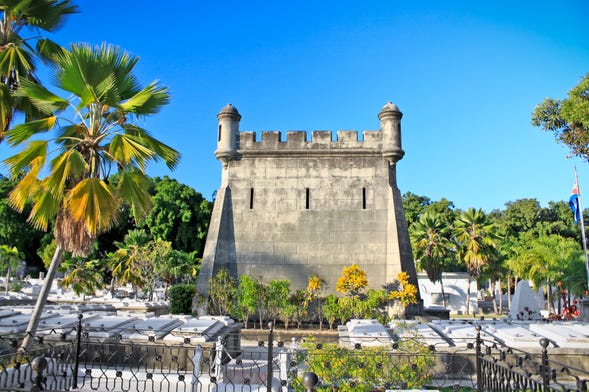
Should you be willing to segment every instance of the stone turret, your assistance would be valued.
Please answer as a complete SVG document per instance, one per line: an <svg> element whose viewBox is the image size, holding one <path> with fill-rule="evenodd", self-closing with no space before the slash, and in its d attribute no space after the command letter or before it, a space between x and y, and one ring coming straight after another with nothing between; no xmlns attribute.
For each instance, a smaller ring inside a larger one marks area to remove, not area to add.
<svg viewBox="0 0 589 392"><path fill-rule="evenodd" d="M218 120L218 134L217 149L215 152L215 157L222 162L224 167L228 164L227 163L235 157L237 153L237 137L239 130L239 123L241 116L235 107L233 107L230 103L221 109L217 116Z"/></svg>
<svg viewBox="0 0 589 392"><path fill-rule="evenodd" d="M380 123L380 129L383 134L382 136L383 140L382 154L385 159L394 164L404 156L404 152L402 148L401 137L401 127L400 123L403 115L400 111L397 106L390 102L388 102L381 110L378 116Z"/></svg>

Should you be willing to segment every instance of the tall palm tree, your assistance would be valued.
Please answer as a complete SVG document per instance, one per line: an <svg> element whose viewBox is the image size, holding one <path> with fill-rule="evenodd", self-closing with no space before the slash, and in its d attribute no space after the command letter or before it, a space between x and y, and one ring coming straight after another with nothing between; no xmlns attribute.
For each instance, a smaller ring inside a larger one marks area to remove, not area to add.
<svg viewBox="0 0 589 392"><path fill-rule="evenodd" d="M120 284L131 284L136 295L138 290L146 285L148 277L146 273L147 265L152 261L148 259L150 237L143 229L130 230L125 237L123 243L116 243L119 249L110 255L109 263L112 271L113 277Z"/></svg>
<svg viewBox="0 0 589 392"><path fill-rule="evenodd" d="M498 238L494 224L481 209L475 209L471 208L462 212L454 223L454 230L455 238L458 243L458 256L465 264L469 273L469 277L467 289L466 313L469 314L470 298L471 280L478 278L481 272L482 267L488 263L493 255L497 246L496 241Z"/></svg>
<svg viewBox="0 0 589 392"><path fill-rule="evenodd" d="M36 69L34 58L39 57L46 59L52 56L53 52L58 49L57 45L47 39L39 39L39 31L51 32L57 29L67 15L77 12L78 8L69 0L0 0L0 141L2 141L16 111L23 112L30 119L41 115L25 97L16 98L12 94L20 84L21 80L26 80L38 83L35 73ZM26 33L34 35L26 37Z"/></svg>
<svg viewBox="0 0 589 392"><path fill-rule="evenodd" d="M65 50L55 57L55 79L57 87L68 93L68 98L62 98L40 85L23 80L15 94L26 97L47 117L15 126L7 132L7 141L12 146L23 146L22 151L2 161L18 183L9 195L9 201L15 209L22 211L28 199L33 205L29 220L35 227L47 229L53 221L56 249L43 286L29 324L23 348L28 348L35 332L52 282L65 250L76 256L87 256L98 234L107 230L116 223L121 205L128 205L136 219L144 215L151 206L151 199L144 185L149 181L145 171L149 162L162 159L171 170L179 163L179 153L151 136L147 131L132 122L137 118L155 113L169 102L168 89L154 81L142 89L133 71L138 59L109 44L95 47L85 44L73 44L69 50ZM116 184L108 182L111 171L118 171L119 178ZM51 131L46 138L41 138L45 131Z"/></svg>
<svg viewBox="0 0 589 392"><path fill-rule="evenodd" d="M412 244L416 259L419 260L419 264L422 269L426 271L428 277L432 283L440 282L444 309L446 306L446 300L442 278L442 274L445 260L450 255L453 245L449 238L451 231L447 223L440 214L434 214L426 212L420 215L419 221L415 222L411 227L410 234Z"/></svg>
<svg viewBox="0 0 589 392"><path fill-rule="evenodd" d="M100 260L94 260L86 261L81 258L75 258L63 262L62 266L68 271L60 284L62 287L69 287L79 296L83 295L83 300L85 299L85 295L94 295L96 289L99 289L103 287L104 276L100 270L103 264Z"/></svg>
<svg viewBox="0 0 589 392"><path fill-rule="evenodd" d="M6 269L5 290L7 295L10 287L10 283L11 273L16 270L19 266L22 259L21 254L16 247L11 247L7 245L0 245L0 268Z"/></svg>

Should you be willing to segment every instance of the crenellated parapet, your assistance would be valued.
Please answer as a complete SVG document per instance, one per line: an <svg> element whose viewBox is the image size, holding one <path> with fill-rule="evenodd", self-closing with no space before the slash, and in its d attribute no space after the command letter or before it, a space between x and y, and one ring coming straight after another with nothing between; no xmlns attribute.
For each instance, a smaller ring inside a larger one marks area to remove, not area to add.
<svg viewBox="0 0 589 392"><path fill-rule="evenodd" d="M402 114L396 106L390 102L382 108L378 116L381 130L373 130L363 131L361 139L358 132L353 130L339 130L334 135L332 131L313 131L309 134L305 131L287 131L284 139L280 131L263 131L258 140L256 132L239 132L239 121L241 117L233 106L227 105L219 114L219 137L216 155L224 164L233 159L250 156L291 155L336 155L341 154L364 155L370 156L379 155L390 162L394 163L403 157L404 153L401 146L400 121Z"/></svg>
<svg viewBox="0 0 589 392"><path fill-rule="evenodd" d="M258 140L256 132L240 132L238 136L238 155L246 156L251 155L278 154L282 153L289 154L332 154L345 153L374 155L382 154L382 131L363 131L361 141L357 131L342 131L335 132L335 139L332 131L312 131L310 135L305 131L287 131L285 139L280 131L263 131Z"/></svg>

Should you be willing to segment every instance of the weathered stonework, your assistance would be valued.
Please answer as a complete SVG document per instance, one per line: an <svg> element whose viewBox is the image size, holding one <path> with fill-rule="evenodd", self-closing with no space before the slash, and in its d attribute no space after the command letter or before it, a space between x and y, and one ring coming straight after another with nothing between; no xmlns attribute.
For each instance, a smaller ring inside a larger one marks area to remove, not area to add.
<svg viewBox="0 0 589 392"><path fill-rule="evenodd" d="M337 279L345 266L355 263L365 269L371 288L389 287L400 271L408 272L412 283L418 286L400 192L396 184L396 162L404 156L401 144L400 122L402 114L394 104L388 102L379 113L380 131L363 131L363 140L359 141L357 131L338 131L334 141L330 131L313 131L309 141L305 131L287 132L284 141L279 131L262 132L261 140L257 140L255 132L239 132L240 115L233 106L227 104L218 115L219 123L218 146L215 155L223 164L221 186L218 190L204 253L198 284L198 292L207 296L209 279L218 268L225 267L236 275L249 274L254 277L261 276L266 282L275 279L290 279L293 289L305 288L309 277L316 274L327 282L327 291L334 292ZM420 305L407 312L420 313Z"/></svg>

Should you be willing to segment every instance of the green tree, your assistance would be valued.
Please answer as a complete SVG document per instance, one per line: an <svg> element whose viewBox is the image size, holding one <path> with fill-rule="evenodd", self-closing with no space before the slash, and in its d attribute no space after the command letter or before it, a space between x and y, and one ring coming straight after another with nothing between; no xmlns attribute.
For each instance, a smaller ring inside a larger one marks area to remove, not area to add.
<svg viewBox="0 0 589 392"><path fill-rule="evenodd" d="M495 254L497 236L494 223L486 215L482 210L471 208L459 215L454 225L454 231L455 237L458 243L458 256L466 265L470 277L468 281L467 290L466 313L469 314L471 280L478 278L484 265L488 263Z"/></svg>
<svg viewBox="0 0 589 392"><path fill-rule="evenodd" d="M40 57L46 60L51 56L58 46L47 38L38 39L40 31L53 32L60 26L66 16L77 12L78 8L69 0L2 0L0 4L1 17L0 24L0 141L2 141L6 132L10 127L15 112L23 112L28 119L39 118L42 111L32 105L26 97L11 94L20 86L22 81L33 83L40 83L35 75L36 68L35 57ZM30 37L25 35L31 33Z"/></svg>
<svg viewBox="0 0 589 392"><path fill-rule="evenodd" d="M234 277L230 275L228 269L222 267L214 274L209 283L209 297L211 314L224 315L231 315L236 309L238 290L238 286Z"/></svg>
<svg viewBox="0 0 589 392"><path fill-rule="evenodd" d="M249 318L256 312L260 288L258 282L249 275L248 274L240 275L238 289L238 305L244 326L246 329L248 326Z"/></svg>
<svg viewBox="0 0 589 392"><path fill-rule="evenodd" d="M196 285L192 284L178 284L172 286L169 291L170 307L170 314L191 314L192 299L196 294Z"/></svg>
<svg viewBox="0 0 589 392"><path fill-rule="evenodd" d="M283 308L283 316L286 320L285 323L289 320L293 320L297 325L297 329L300 329L302 323L307 317L309 313L306 305L305 304L307 294L306 290L299 289L294 292L290 297L287 302L284 310ZM287 328L286 324L284 328Z"/></svg>
<svg viewBox="0 0 589 392"><path fill-rule="evenodd" d="M23 213L19 213L9 205L8 194L16 187L16 182L0 175L0 244L4 244L14 246L22 252L23 256L23 260L27 261L27 266L32 266L38 268L42 267L41 260L38 255L37 251L45 234L43 231L36 229L26 222L27 215L30 213L31 207L29 202L25 207Z"/></svg>
<svg viewBox="0 0 589 392"><path fill-rule="evenodd" d="M172 249L170 249L169 252L165 258L159 261L157 265L158 276L165 281L167 285L178 283L195 283L200 269L201 259L196 257L196 252L189 253Z"/></svg>
<svg viewBox="0 0 589 392"><path fill-rule="evenodd" d="M339 308L338 297L332 294L331 294L326 297L324 302L322 306L322 310L323 314L329 325L329 329L333 329L333 325L339 316Z"/></svg>
<svg viewBox="0 0 589 392"><path fill-rule="evenodd" d="M586 162L589 158L589 74L586 74L577 85L568 92L567 98L561 100L550 98L546 98L543 102L536 106L532 114L532 125L539 127L546 131L550 131L554 133L556 141L563 144L569 148L573 156L581 157Z"/></svg>
<svg viewBox="0 0 589 392"><path fill-rule="evenodd" d="M73 256L84 256L88 254L98 234L111 228L117 221L121 205L128 204L136 219L140 219L151 208L151 198L142 185L149 181L145 173L148 162L162 159L172 169L180 162L178 152L149 135L147 131L134 123L133 119L155 113L169 102L168 90L154 81L142 89L133 71L138 59L112 46L91 47L85 44L73 44L69 50L65 50L55 58L55 79L57 88L68 93L68 98L62 98L43 87L23 80L15 94L22 97L29 97L37 108L48 115L44 118L15 126L7 132L7 141L12 146L22 146L23 150L3 161L12 177L20 180L9 196L12 206L21 212L29 199L33 205L29 220L35 227L46 229L54 221L54 231L57 247L43 287L34 310L23 347L28 348L42 312L52 282L64 251L71 251ZM118 170L120 177L116 186L109 183L108 178L112 170ZM32 137L51 130L55 138L38 140Z"/></svg>
<svg viewBox="0 0 589 392"><path fill-rule="evenodd" d="M268 317L272 319L274 325L276 325L276 320L281 316L281 312L289 303L289 299L291 296L290 280L273 280L268 283L266 292L266 296L268 313Z"/></svg>
<svg viewBox="0 0 589 392"><path fill-rule="evenodd" d="M143 226L147 227L154 238L161 238L172 243L173 249L189 252L197 251L197 255L201 256L204 248L212 206L203 196L192 188L166 176L162 179L154 178L155 188L153 199L154 205L143 221Z"/></svg>
<svg viewBox="0 0 589 392"><path fill-rule="evenodd" d="M414 194L410 192L406 192L406 193L402 195L402 202L407 223L409 227L415 222L419 219L419 217L431 203L431 199L425 196L421 196Z"/></svg>
<svg viewBox="0 0 589 392"><path fill-rule="evenodd" d="M119 284L131 284L135 293L147 285L150 278L155 268L152 261L149 257L147 248L150 239L147 233L143 230L132 230L126 235L123 243L117 243L118 250L113 253L109 254L109 264L114 278L113 289L115 280Z"/></svg>
<svg viewBox="0 0 589 392"><path fill-rule="evenodd" d="M78 296L83 295L94 295L96 289L101 289L104 285L103 263L99 260L91 260L87 261L78 257L72 259L66 260L65 259L60 268L66 272L64 277L60 284L61 286L71 288Z"/></svg>
<svg viewBox="0 0 589 392"><path fill-rule="evenodd" d="M573 286L575 291L580 292L579 288L568 279L572 276L578 276L579 266L580 264L584 266L584 259L580 246L575 240L555 235L549 235L531 239L524 244L520 244L516 251L517 256L510 260L512 270L520 276L533 282L535 287L540 287L545 284L548 297L548 304L552 304L551 297L551 286L558 281L565 281L569 286ZM582 287L586 287L586 271L583 280L584 283Z"/></svg>
<svg viewBox="0 0 589 392"><path fill-rule="evenodd" d="M15 247L11 247L7 245L0 245L0 270L6 273L6 277L5 284L6 293L8 293L10 284L11 274L18 269L22 256L20 251Z"/></svg>
<svg viewBox="0 0 589 392"><path fill-rule="evenodd" d="M450 241L451 229L441 215L425 212L420 216L419 221L414 223L411 227L410 234L414 254L420 268L426 271L428 277L433 283L440 282L442 296L443 298L443 306L446 307L446 301L442 276L445 262L451 253L454 247L453 243Z"/></svg>

